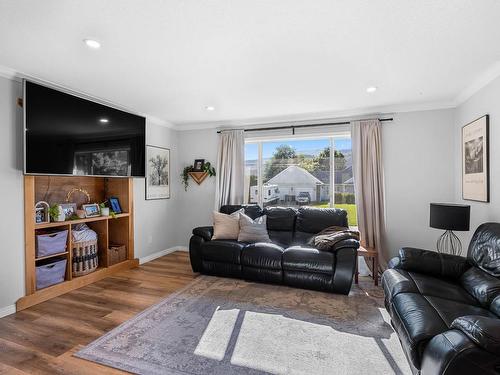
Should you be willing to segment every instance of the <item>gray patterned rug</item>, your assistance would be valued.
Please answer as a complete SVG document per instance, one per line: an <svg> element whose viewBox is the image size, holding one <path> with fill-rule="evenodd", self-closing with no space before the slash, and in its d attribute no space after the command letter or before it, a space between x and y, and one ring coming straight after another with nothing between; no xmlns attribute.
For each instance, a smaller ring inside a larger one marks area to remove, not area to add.
<svg viewBox="0 0 500 375"><path fill-rule="evenodd" d="M353 288L349 296L310 291L281 286L253 283L233 279L200 276L186 288L141 313L100 338L74 355L78 357L134 373L143 374L203 375L256 374L411 374L398 340L389 323L388 317L383 307L382 290L367 282Z"/></svg>

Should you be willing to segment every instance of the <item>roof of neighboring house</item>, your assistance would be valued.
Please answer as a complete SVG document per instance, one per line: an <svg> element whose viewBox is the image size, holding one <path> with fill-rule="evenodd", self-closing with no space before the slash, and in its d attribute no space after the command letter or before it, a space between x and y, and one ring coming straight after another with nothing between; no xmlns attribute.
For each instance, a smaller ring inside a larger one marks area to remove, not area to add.
<svg viewBox="0 0 500 375"><path fill-rule="evenodd" d="M269 180L266 184L308 184L321 185L324 183L306 170L297 166L293 165L288 167Z"/></svg>
<svg viewBox="0 0 500 375"><path fill-rule="evenodd" d="M334 176L335 180L335 184L352 184L352 166L348 166L342 170L336 170ZM313 175L326 184L330 184L330 171L324 171L320 170L315 172L314 170Z"/></svg>

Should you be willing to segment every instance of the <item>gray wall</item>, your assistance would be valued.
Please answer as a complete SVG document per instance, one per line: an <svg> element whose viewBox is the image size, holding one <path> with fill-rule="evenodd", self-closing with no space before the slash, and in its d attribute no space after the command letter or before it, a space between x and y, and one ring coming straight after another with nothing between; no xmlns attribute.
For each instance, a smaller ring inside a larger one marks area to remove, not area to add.
<svg viewBox="0 0 500 375"><path fill-rule="evenodd" d="M210 225L212 222L212 214L215 204L215 177L208 177L201 185L197 185L191 178L189 181L189 186L186 192L181 184L180 176L184 166L193 165L194 159L198 159L202 158L212 163L216 162L218 136L215 129L208 130L203 130L185 131L177 132L178 148L178 169L174 176L174 183L177 183L179 198L182 203L176 223L177 234L177 243L180 245L187 245L189 240L192 229L197 226Z"/></svg>
<svg viewBox="0 0 500 375"><path fill-rule="evenodd" d="M16 98L22 96L22 88L20 83L0 77L0 212L0 235L1 241L0 250L0 311L4 308L15 303L18 298L24 295L24 214L22 160L22 109L16 106Z"/></svg>
<svg viewBox="0 0 500 375"><path fill-rule="evenodd" d="M490 221L500 222L500 193L496 188L500 186L500 130L498 120L500 117L500 77L493 81L474 95L464 103L456 108L455 112L454 145L454 187L455 201L471 205L471 217L470 232L457 232L465 249L474 231L479 224ZM468 123L486 114L490 114L490 134L489 138L490 152L490 203L485 203L462 200L462 192L461 137L461 128Z"/></svg>
<svg viewBox="0 0 500 375"><path fill-rule="evenodd" d="M0 77L0 205L2 214L0 218L1 257L0 266L0 317L3 312L8 312L17 299L24 295L24 227L23 185L22 164L22 110L16 106L16 98L22 96L22 88L19 82ZM176 230L177 206L179 195L175 183L171 192L171 199L145 201L145 183L143 178L136 178L134 182L135 226L135 251L136 257L141 258L177 245ZM177 182L176 145L176 131L148 122L147 127L147 144L171 148L171 178Z"/></svg>
<svg viewBox="0 0 500 375"><path fill-rule="evenodd" d="M177 165L177 132L163 126L153 124L147 121L147 125L146 144L170 149L170 179L173 183L171 187L170 199L154 200L145 200L145 178L134 178L134 216L135 256L138 258L142 258L157 252L177 246L176 237L177 208L179 203L179 195L174 182L178 180Z"/></svg>
<svg viewBox="0 0 500 375"><path fill-rule="evenodd" d="M436 240L440 232L429 228L429 202L449 202L453 200L453 161L453 110L436 110L395 114L393 123L383 123L383 162L385 177L386 209L386 227L385 242L386 258L394 257L401 246L413 246L431 249L435 249Z"/></svg>

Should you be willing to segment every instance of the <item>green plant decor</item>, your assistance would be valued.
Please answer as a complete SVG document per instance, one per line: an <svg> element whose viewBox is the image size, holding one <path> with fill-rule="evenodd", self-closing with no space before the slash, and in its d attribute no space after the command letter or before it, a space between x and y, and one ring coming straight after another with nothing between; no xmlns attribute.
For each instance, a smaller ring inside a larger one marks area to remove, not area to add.
<svg viewBox="0 0 500 375"><path fill-rule="evenodd" d="M59 214L59 205L55 204L49 208L48 213L50 217L50 219L54 222L58 218Z"/></svg>
<svg viewBox="0 0 500 375"><path fill-rule="evenodd" d="M189 185L189 172L193 172L195 167L191 166L186 166L183 170L181 174L182 183L183 183L186 192ZM212 166L210 162L205 162L203 166L202 171L208 173L208 176L211 177L216 176L216 172L214 167Z"/></svg>
<svg viewBox="0 0 500 375"><path fill-rule="evenodd" d="M111 213L108 215L114 219L117 217L115 212L110 208L110 210L109 212ZM107 201L100 203L99 204L100 209L108 207L105 204L109 202Z"/></svg>

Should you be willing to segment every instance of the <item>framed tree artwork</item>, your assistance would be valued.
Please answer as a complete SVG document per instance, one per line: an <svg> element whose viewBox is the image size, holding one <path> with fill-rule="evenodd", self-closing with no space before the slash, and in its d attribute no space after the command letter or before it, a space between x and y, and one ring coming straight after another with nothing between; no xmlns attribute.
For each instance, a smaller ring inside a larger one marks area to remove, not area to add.
<svg viewBox="0 0 500 375"><path fill-rule="evenodd" d="M146 185L145 189L146 195L146 200L162 199L166 199L170 198L170 149L160 147L147 145L146 148Z"/></svg>
<svg viewBox="0 0 500 375"><path fill-rule="evenodd" d="M464 200L470 200L482 202L489 202L489 115L486 115L466 125L462 129L462 196Z"/></svg>

